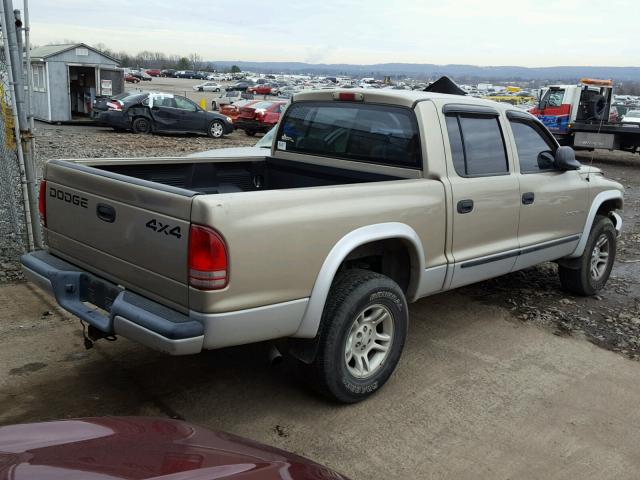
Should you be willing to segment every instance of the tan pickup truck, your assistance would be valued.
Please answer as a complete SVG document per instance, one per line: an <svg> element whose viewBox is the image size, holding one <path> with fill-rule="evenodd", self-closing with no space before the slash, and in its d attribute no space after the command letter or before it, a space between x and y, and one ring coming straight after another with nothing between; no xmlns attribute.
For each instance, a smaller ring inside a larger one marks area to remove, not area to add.
<svg viewBox="0 0 640 480"><path fill-rule="evenodd" d="M397 366L408 331L407 302L548 261L557 261L563 288L585 296L602 289L611 271L622 221L616 212L623 207L623 188L604 177L599 169L579 165L571 148L560 146L536 118L513 107L472 98L431 93L382 90L312 91L296 95L279 123L271 150L245 156L229 154L184 158L53 160L47 163L41 189L41 210L49 249L22 257L26 277L53 294L61 306L88 324L89 341L119 335L174 355L283 338L289 351L309 373L305 375L319 391L346 403L361 400L382 386Z"/></svg>

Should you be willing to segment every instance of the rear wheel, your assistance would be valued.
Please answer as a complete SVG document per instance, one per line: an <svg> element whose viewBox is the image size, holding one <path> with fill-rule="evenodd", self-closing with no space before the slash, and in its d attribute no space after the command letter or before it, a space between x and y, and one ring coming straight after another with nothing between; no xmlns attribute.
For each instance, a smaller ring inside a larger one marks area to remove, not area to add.
<svg viewBox="0 0 640 480"><path fill-rule="evenodd" d="M215 138L221 138L224 134L224 126L222 122L218 120L213 120L209 126L208 132L207 132L210 137Z"/></svg>
<svg viewBox="0 0 640 480"><path fill-rule="evenodd" d="M595 219L582 256L572 264L560 265L558 270L562 287L566 290L579 295L589 296L595 294L604 287L610 275L616 255L616 232L611 219L606 216L598 215Z"/></svg>
<svg viewBox="0 0 640 480"><path fill-rule="evenodd" d="M150 134L152 129L150 120L144 117L138 117L133 120L132 127L134 133L143 134Z"/></svg>
<svg viewBox="0 0 640 480"><path fill-rule="evenodd" d="M312 364L301 364L312 387L327 397L346 403L353 403L363 400L383 386L393 372L400 358L406 338L408 325L407 303L400 287L388 277L366 270L352 269L339 274L331 288L325 307L318 340L318 352Z"/></svg>

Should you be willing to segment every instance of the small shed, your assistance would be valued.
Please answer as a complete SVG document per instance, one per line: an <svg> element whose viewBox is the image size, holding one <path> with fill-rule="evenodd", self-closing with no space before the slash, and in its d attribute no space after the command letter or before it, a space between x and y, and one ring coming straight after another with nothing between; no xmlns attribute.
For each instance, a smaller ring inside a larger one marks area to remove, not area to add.
<svg viewBox="0 0 640 480"><path fill-rule="evenodd" d="M48 122L63 122L91 120L94 100L98 96L110 96L124 92L124 71L120 68L117 60L83 43L75 44L49 45L31 49L31 61L33 81L33 109L35 118Z"/></svg>

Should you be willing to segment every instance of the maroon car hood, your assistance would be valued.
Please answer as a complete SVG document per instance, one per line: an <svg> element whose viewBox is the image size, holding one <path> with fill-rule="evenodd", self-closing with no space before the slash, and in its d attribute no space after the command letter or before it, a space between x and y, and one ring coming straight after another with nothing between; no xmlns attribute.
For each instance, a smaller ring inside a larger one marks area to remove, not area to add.
<svg viewBox="0 0 640 480"><path fill-rule="evenodd" d="M63 479L68 480L152 479L171 480L260 479L325 480L346 478L311 461L283 451L225 433L215 432L183 422L166 419L131 417L106 417L38 423L0 427L0 479L17 480Z"/></svg>

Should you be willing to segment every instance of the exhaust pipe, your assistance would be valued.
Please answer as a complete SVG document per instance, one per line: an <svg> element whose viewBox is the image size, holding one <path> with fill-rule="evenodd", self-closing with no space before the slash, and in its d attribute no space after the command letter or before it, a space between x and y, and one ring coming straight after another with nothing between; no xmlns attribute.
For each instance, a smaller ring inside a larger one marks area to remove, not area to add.
<svg viewBox="0 0 640 480"><path fill-rule="evenodd" d="M281 353L278 349L274 344L270 344L269 346L268 353L268 358L270 365L275 366L281 364L283 361L283 357Z"/></svg>

